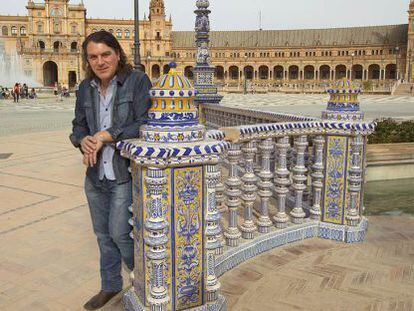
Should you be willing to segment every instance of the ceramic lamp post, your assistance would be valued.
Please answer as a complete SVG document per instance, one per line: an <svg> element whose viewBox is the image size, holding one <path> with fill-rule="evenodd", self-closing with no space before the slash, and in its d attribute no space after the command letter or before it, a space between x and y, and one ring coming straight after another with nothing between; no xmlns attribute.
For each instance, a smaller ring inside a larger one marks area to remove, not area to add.
<svg viewBox="0 0 414 311"><path fill-rule="evenodd" d="M218 94L217 87L214 83L214 79L215 67L211 63L209 48L210 38L209 40L210 32L210 27L209 14L212 12L208 9L210 4L208 0L196 0L197 10L195 10L196 18L195 26L197 51L196 64L194 69L195 75L195 88L197 89L198 93L195 100L196 103L204 103L219 104L223 97Z"/></svg>

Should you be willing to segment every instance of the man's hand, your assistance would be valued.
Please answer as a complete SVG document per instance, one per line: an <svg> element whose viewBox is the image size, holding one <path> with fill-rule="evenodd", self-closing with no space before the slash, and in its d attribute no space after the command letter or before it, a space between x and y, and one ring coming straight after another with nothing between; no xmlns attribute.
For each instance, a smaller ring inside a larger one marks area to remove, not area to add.
<svg viewBox="0 0 414 311"><path fill-rule="evenodd" d="M92 167L94 166L93 161L93 153L87 154L88 153L84 153L83 156L83 164L88 167L88 166Z"/></svg>
<svg viewBox="0 0 414 311"><path fill-rule="evenodd" d="M96 142L94 151L92 154L92 158L91 160L93 165L92 166L96 165L97 161L97 155L100 150L101 150L105 142L104 143L104 138L102 134L101 133L103 132L99 132L95 134L93 138L94 138Z"/></svg>
<svg viewBox="0 0 414 311"><path fill-rule="evenodd" d="M92 167L96 165L97 161L97 157L98 153L106 143L114 142L111 136L107 131L101 131L96 133L93 137L91 136L86 136L81 142L81 149L84 154L83 158L83 162L86 166L90 166Z"/></svg>
<svg viewBox="0 0 414 311"><path fill-rule="evenodd" d="M89 136L85 136L81 141L81 149L84 154L91 154L95 151L97 142L95 137Z"/></svg>

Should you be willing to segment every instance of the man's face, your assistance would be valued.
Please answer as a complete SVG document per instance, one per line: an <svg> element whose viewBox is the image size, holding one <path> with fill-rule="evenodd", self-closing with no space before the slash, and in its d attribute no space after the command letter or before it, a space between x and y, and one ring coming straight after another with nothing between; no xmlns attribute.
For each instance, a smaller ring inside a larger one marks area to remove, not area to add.
<svg viewBox="0 0 414 311"><path fill-rule="evenodd" d="M87 46L87 59L90 66L92 70L99 79L103 82L107 82L111 80L115 76L119 61L120 61L120 56L115 50L103 43L89 42Z"/></svg>

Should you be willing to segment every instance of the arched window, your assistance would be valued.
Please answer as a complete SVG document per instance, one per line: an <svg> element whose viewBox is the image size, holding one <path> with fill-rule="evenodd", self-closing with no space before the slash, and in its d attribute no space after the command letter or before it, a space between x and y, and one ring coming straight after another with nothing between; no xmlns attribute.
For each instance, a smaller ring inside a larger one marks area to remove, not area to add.
<svg viewBox="0 0 414 311"><path fill-rule="evenodd" d="M298 80L299 78L299 67L295 65L291 65L293 66L290 66L288 70L289 72L288 74L289 80Z"/></svg>
<svg viewBox="0 0 414 311"><path fill-rule="evenodd" d="M269 78L269 69L268 67L263 65L259 67L259 78L263 80L265 80Z"/></svg>
<svg viewBox="0 0 414 311"><path fill-rule="evenodd" d="M358 64L356 64L352 66L352 70L350 78L353 79L362 80L363 76L363 66Z"/></svg>
<svg viewBox="0 0 414 311"><path fill-rule="evenodd" d="M335 68L335 78L337 79L341 79L346 77L347 75L347 69L345 65L337 65Z"/></svg>
<svg viewBox="0 0 414 311"><path fill-rule="evenodd" d="M311 80L315 78L315 70L314 66L310 65L308 65L304 67L304 76L305 80Z"/></svg>
<svg viewBox="0 0 414 311"><path fill-rule="evenodd" d="M327 65L321 65L319 69L319 75L321 80L329 80L331 75L331 68Z"/></svg>
<svg viewBox="0 0 414 311"><path fill-rule="evenodd" d="M129 39L130 37L130 31L129 30L125 30L125 38Z"/></svg>
<svg viewBox="0 0 414 311"><path fill-rule="evenodd" d="M184 73L185 77L190 78L188 79L193 79L194 77L194 68L191 66L187 66L186 68L185 66Z"/></svg>
<svg viewBox="0 0 414 311"><path fill-rule="evenodd" d="M254 76L254 68L252 66L248 65L249 66L244 67L243 71L244 75L244 78L248 80L252 80Z"/></svg>
<svg viewBox="0 0 414 311"><path fill-rule="evenodd" d="M2 35L4 36L8 36L8 27L7 26L3 26L2 29Z"/></svg>
<svg viewBox="0 0 414 311"><path fill-rule="evenodd" d="M17 36L17 27L16 26L12 26L11 29L11 35L13 36Z"/></svg>
<svg viewBox="0 0 414 311"><path fill-rule="evenodd" d="M71 45L71 52L77 52L77 46L78 46L77 42L72 42Z"/></svg>
<svg viewBox="0 0 414 311"><path fill-rule="evenodd" d="M372 80L376 80L380 79L380 66L377 64L373 64L368 67L368 78Z"/></svg>
<svg viewBox="0 0 414 311"><path fill-rule="evenodd" d="M53 44L54 53L55 52L59 52L60 44L60 42L59 41L55 41Z"/></svg>
<svg viewBox="0 0 414 311"><path fill-rule="evenodd" d="M219 80L223 80L224 78L224 67L222 66L217 66L215 70L215 77Z"/></svg>
<svg viewBox="0 0 414 311"><path fill-rule="evenodd" d="M230 66L229 69L229 75L231 80L238 80L239 78L239 68L236 66Z"/></svg>
<svg viewBox="0 0 414 311"><path fill-rule="evenodd" d="M273 70L274 74L273 76L275 80L280 80L284 79L284 67L280 65L276 66L275 66Z"/></svg>
<svg viewBox="0 0 414 311"><path fill-rule="evenodd" d="M26 36L26 27L22 26L21 28L20 26L20 35L22 36Z"/></svg>
<svg viewBox="0 0 414 311"><path fill-rule="evenodd" d="M116 29L116 34L117 38L122 38L122 31L123 30L119 29L117 31Z"/></svg>
<svg viewBox="0 0 414 311"><path fill-rule="evenodd" d="M397 78L396 71L396 65L394 64L389 64L386 66L385 73L385 79L395 79Z"/></svg>
<svg viewBox="0 0 414 311"><path fill-rule="evenodd" d="M152 78L157 79L160 77L160 69L159 65L155 64L152 67L151 74Z"/></svg>
<svg viewBox="0 0 414 311"><path fill-rule="evenodd" d="M45 43L43 41L39 41L38 44L41 51L43 51L45 48Z"/></svg>

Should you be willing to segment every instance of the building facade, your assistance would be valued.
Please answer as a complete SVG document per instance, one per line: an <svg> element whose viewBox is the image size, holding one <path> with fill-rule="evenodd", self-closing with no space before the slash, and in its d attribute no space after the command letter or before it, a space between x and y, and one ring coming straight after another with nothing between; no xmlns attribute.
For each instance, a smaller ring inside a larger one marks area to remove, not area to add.
<svg viewBox="0 0 414 311"><path fill-rule="evenodd" d="M412 61L414 45L414 1L410 2L408 13L408 24L328 29L292 30L222 31L212 31L211 36L211 60L216 69L216 82L223 85L240 86L248 82L260 85L274 86L309 85L313 86L344 77L355 80L375 82L378 86L394 83L397 78L413 81ZM0 16L0 43L7 54L16 51L21 55L25 73L32 76L42 85L51 86L58 82L71 87L81 80L84 75L81 65L81 44L88 34L102 29L112 32L118 39L132 62L133 52L134 24L133 20L114 19L97 19L87 18L85 4L70 4L68 0L46 0L40 4L29 0L27 7L27 16ZM154 79L167 72L169 62L175 60L187 77L192 78L196 51L194 31L172 31L173 25L171 18L166 18L164 0L151 0L148 17L144 17L140 24L140 35L142 63L147 73Z"/></svg>

